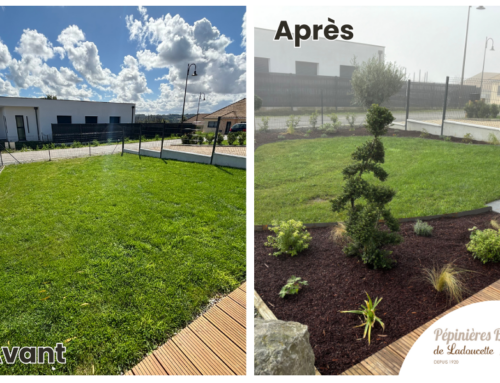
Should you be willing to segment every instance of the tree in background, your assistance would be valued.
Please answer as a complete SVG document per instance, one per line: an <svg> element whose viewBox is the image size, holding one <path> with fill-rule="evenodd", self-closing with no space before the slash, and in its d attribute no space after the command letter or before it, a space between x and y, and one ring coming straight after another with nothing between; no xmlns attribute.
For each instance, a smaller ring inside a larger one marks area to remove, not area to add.
<svg viewBox="0 0 500 383"><path fill-rule="evenodd" d="M390 210L385 206L395 197L395 191L389 187L369 183L363 176L372 172L374 177L382 182L386 180L389 174L379 165L384 163L385 159L384 147L380 137L385 134L390 123L394 122L394 117L388 109L373 104L368 111L366 121L366 129L375 137L357 148L351 157L355 162L346 167L343 171L344 184L342 194L331 201L333 212L339 212L347 210L347 218L345 222L345 233L348 239L348 243L343 250L347 255L359 255L364 263L376 269L389 269L396 262L387 256L391 253L382 249L384 245L400 243L402 239L397 233L399 229L399 221L392 216ZM379 221L382 217L389 231L379 230Z"/></svg>
<svg viewBox="0 0 500 383"><path fill-rule="evenodd" d="M262 106L262 99L256 95L254 95L254 109L255 111L259 110Z"/></svg>
<svg viewBox="0 0 500 383"><path fill-rule="evenodd" d="M53 95L45 95L47 96L43 97L43 99L53 100L57 100L57 96Z"/></svg>
<svg viewBox="0 0 500 383"><path fill-rule="evenodd" d="M356 103L368 108L374 104L380 105L387 100L393 95L400 91L405 77L405 72L395 63L385 62L374 57L360 65L356 64L355 57L352 62L355 67L355 69L352 75L351 84Z"/></svg>

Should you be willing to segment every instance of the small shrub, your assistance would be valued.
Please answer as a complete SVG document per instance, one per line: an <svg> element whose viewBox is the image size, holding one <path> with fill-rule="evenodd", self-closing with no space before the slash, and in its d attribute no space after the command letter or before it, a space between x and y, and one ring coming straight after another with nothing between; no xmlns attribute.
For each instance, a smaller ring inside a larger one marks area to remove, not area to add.
<svg viewBox="0 0 500 383"><path fill-rule="evenodd" d="M99 141L95 139L94 139L91 144L91 145L95 147L95 146L99 146Z"/></svg>
<svg viewBox="0 0 500 383"><path fill-rule="evenodd" d="M234 145L235 141L237 140L237 136L235 132L230 132L228 135L228 141L229 145Z"/></svg>
<svg viewBox="0 0 500 383"><path fill-rule="evenodd" d="M363 315L364 321L361 325L356 327L366 326L365 327L363 338L364 339L368 333L368 342L370 345L371 337L371 331L377 322L382 326L382 329L385 329L385 325L376 315L376 308L382 299L376 298L373 304L370 297L366 291L367 298L368 296L368 301L365 300L365 305L361 305L360 310L341 311L341 313L352 313L356 314Z"/></svg>
<svg viewBox="0 0 500 383"><path fill-rule="evenodd" d="M288 128L287 131L288 134L294 134L296 129L300 122L300 116L298 116L290 115L290 116L286 122Z"/></svg>
<svg viewBox="0 0 500 383"><path fill-rule="evenodd" d="M207 143L210 145L212 144L215 138L215 137L214 133L207 133L205 138L206 138Z"/></svg>
<svg viewBox="0 0 500 383"><path fill-rule="evenodd" d="M222 144L224 140L224 134L221 132L219 132L217 136L217 143L218 145L222 145Z"/></svg>
<svg viewBox="0 0 500 383"><path fill-rule="evenodd" d="M346 118L350 127L349 129L350 131L354 131L355 130L354 125L355 125L356 117L353 113L352 115L348 114L347 113Z"/></svg>
<svg viewBox="0 0 500 383"><path fill-rule="evenodd" d="M154 138L155 141L160 141L161 140L161 136L158 134L156 134Z"/></svg>
<svg viewBox="0 0 500 383"><path fill-rule="evenodd" d="M282 221L281 222L273 221L272 226L269 230L274 232L277 236L268 236L267 241L265 244L278 250L272 254L276 256L283 254L289 254L293 256L308 248L311 238L310 234L306 229L302 222L293 220Z"/></svg>
<svg viewBox="0 0 500 383"><path fill-rule="evenodd" d="M51 141L48 145L47 144L48 148L52 150L52 149L56 149L56 145L52 142Z"/></svg>
<svg viewBox="0 0 500 383"><path fill-rule="evenodd" d="M305 133L304 136L305 138L306 136L306 138L310 136L310 134L309 133Z"/></svg>
<svg viewBox="0 0 500 383"><path fill-rule="evenodd" d="M23 145L20 151L23 152L28 152L33 150L33 149L25 145Z"/></svg>
<svg viewBox="0 0 500 383"><path fill-rule="evenodd" d="M494 133L490 133L488 137L488 143L492 145L499 145L500 143L500 142Z"/></svg>
<svg viewBox="0 0 500 383"><path fill-rule="evenodd" d="M497 118L498 114L499 114L500 110L499 106L496 104L491 104L490 107L490 117L493 118Z"/></svg>
<svg viewBox="0 0 500 383"><path fill-rule="evenodd" d="M427 223L420 220L417 220L413 227L414 227L414 232L419 236L423 236L428 237L432 235L433 227Z"/></svg>
<svg viewBox="0 0 500 383"><path fill-rule="evenodd" d="M279 134L277 138L280 139L284 139L287 137L283 136L285 135Z"/></svg>
<svg viewBox="0 0 500 383"><path fill-rule="evenodd" d="M327 134L323 134L319 137L323 138L327 138L329 136Z"/></svg>
<svg viewBox="0 0 500 383"><path fill-rule="evenodd" d="M421 133L420 136L421 138L425 138L429 137L429 135L428 131L424 128L423 128Z"/></svg>
<svg viewBox="0 0 500 383"><path fill-rule="evenodd" d="M246 134L247 133L243 132L239 134L237 138L238 140L239 145L244 145L246 138Z"/></svg>
<svg viewBox="0 0 500 383"><path fill-rule="evenodd" d="M462 140L463 143L472 143L473 139L473 137L471 133L466 133L464 136L464 138Z"/></svg>
<svg viewBox="0 0 500 383"><path fill-rule="evenodd" d="M185 134L181 136L181 143L184 144L189 144L190 142L190 137L187 135Z"/></svg>
<svg viewBox="0 0 500 383"><path fill-rule="evenodd" d="M309 285L307 281L302 281L300 277L291 276L287 281L287 284L283 286L279 294L280 298L285 298L286 295L291 295L298 294L299 290L305 285Z"/></svg>
<svg viewBox="0 0 500 383"><path fill-rule="evenodd" d="M428 282L439 292L444 292L448 297L450 303L454 301L458 302L462 301L463 294L468 290L460 277L464 273L468 272L467 270L461 269L450 263L439 269L435 267L431 269L424 269L424 273Z"/></svg>
<svg viewBox="0 0 500 383"><path fill-rule="evenodd" d="M131 141L129 137L125 137L124 140L125 143L127 143Z"/></svg>
<svg viewBox="0 0 500 383"><path fill-rule="evenodd" d="M473 257L480 260L484 264L491 262L500 262L500 227L496 221L491 221L492 225L496 230L491 229L479 230L475 227L469 229L471 232L470 238L471 240L466 247L468 251L473 253Z"/></svg>
<svg viewBox="0 0 500 383"><path fill-rule="evenodd" d="M193 137L194 139L194 143L200 145L202 145L204 141L204 137L203 134L199 134Z"/></svg>
<svg viewBox="0 0 500 383"><path fill-rule="evenodd" d="M450 136L446 136L445 138L444 136L444 141L449 142L451 141L451 137Z"/></svg>
<svg viewBox="0 0 500 383"><path fill-rule="evenodd" d="M82 144L80 142L74 141L72 145L71 144L71 148L81 148L82 146Z"/></svg>
<svg viewBox="0 0 500 383"><path fill-rule="evenodd" d="M309 122L310 126L313 131L317 129L316 128L318 118L318 114L316 110L310 115L309 120Z"/></svg>
<svg viewBox="0 0 500 383"><path fill-rule="evenodd" d="M310 129L309 128L306 132L306 134L311 134L313 131Z"/></svg>
<svg viewBox="0 0 500 383"><path fill-rule="evenodd" d="M64 143L63 142L60 146L61 149L66 149L67 147L68 146Z"/></svg>
<svg viewBox="0 0 500 383"><path fill-rule="evenodd" d="M269 122L270 118L266 116L261 118L262 124L259 124L259 132L266 133L269 131Z"/></svg>

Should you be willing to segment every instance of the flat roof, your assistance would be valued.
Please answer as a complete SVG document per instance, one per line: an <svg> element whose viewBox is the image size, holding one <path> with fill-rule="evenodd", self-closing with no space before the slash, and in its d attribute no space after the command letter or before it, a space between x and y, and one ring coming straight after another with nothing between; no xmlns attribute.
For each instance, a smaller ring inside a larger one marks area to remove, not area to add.
<svg viewBox="0 0 500 383"><path fill-rule="evenodd" d="M341 42L351 44L355 44L371 46L382 48L386 49L385 48L385 46L372 44L363 43L350 41L342 40L343 39L337 40L330 40L328 41L337 42ZM272 29L262 28L258 27L254 27L254 29L258 29L271 32L276 33L276 31ZM323 37L319 37L322 39L326 40L328 40ZM292 34L293 35L294 35L293 31ZM309 40L305 40L303 41L307 41Z"/></svg>
<svg viewBox="0 0 500 383"><path fill-rule="evenodd" d="M131 105L135 106L135 103L116 102L104 101L82 100L70 100L62 99L52 100L44 98L28 97L18 97L0 96L0 100L5 99L11 99L28 100L49 101L59 101L80 102L96 103L111 104Z"/></svg>

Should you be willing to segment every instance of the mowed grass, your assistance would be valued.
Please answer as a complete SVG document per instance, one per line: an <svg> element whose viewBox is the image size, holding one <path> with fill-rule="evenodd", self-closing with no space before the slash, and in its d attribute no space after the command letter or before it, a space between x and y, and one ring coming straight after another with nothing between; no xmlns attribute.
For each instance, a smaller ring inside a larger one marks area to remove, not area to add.
<svg viewBox="0 0 500 383"><path fill-rule="evenodd" d="M146 354L186 325L216 293L227 293L236 288L245 278L245 171L205 165L162 160L125 154L30 164L6 167L0 177L0 346L54 346L61 341L67 348L67 364L44 365L0 364L0 374L118 374L130 368Z"/></svg>
<svg viewBox="0 0 500 383"><path fill-rule="evenodd" d="M451 213L483 207L487 203L500 198L500 146L482 145L470 145L418 138L383 137L386 154L384 168L390 175L385 183L398 192L389 206L397 218ZM345 217L332 212L329 200L341 192L343 183L342 169L351 162L351 152L371 137L335 137L321 139L284 141L260 146L255 153L255 224L270 224L273 219L283 220L296 219L306 223L341 221Z"/></svg>

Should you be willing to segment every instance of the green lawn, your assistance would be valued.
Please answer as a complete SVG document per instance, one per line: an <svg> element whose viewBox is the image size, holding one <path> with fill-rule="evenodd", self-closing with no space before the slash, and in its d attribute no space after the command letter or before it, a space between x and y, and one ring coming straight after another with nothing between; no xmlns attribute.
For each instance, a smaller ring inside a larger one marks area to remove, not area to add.
<svg viewBox="0 0 500 383"><path fill-rule="evenodd" d="M185 326L216 293L229 292L245 280L245 171L197 164L163 160L127 154L94 157L5 167L0 177L0 346L54 346L65 340L67 365L55 364L55 372L47 365L0 364L0 374L117 374L133 366L144 355Z"/></svg>
<svg viewBox="0 0 500 383"><path fill-rule="evenodd" d="M500 198L500 146L470 145L418 138L383 137L386 150L386 162L383 166L390 176L385 183L396 189L397 195L389 206L398 218L450 213L483 207L486 203ZM329 199L340 193L343 183L341 171L351 160L351 152L371 137L337 137L321 139L284 141L260 146L255 153L255 224L270 224L273 219L285 220L292 219L300 220L306 223L339 221L345 217L332 213Z"/></svg>

